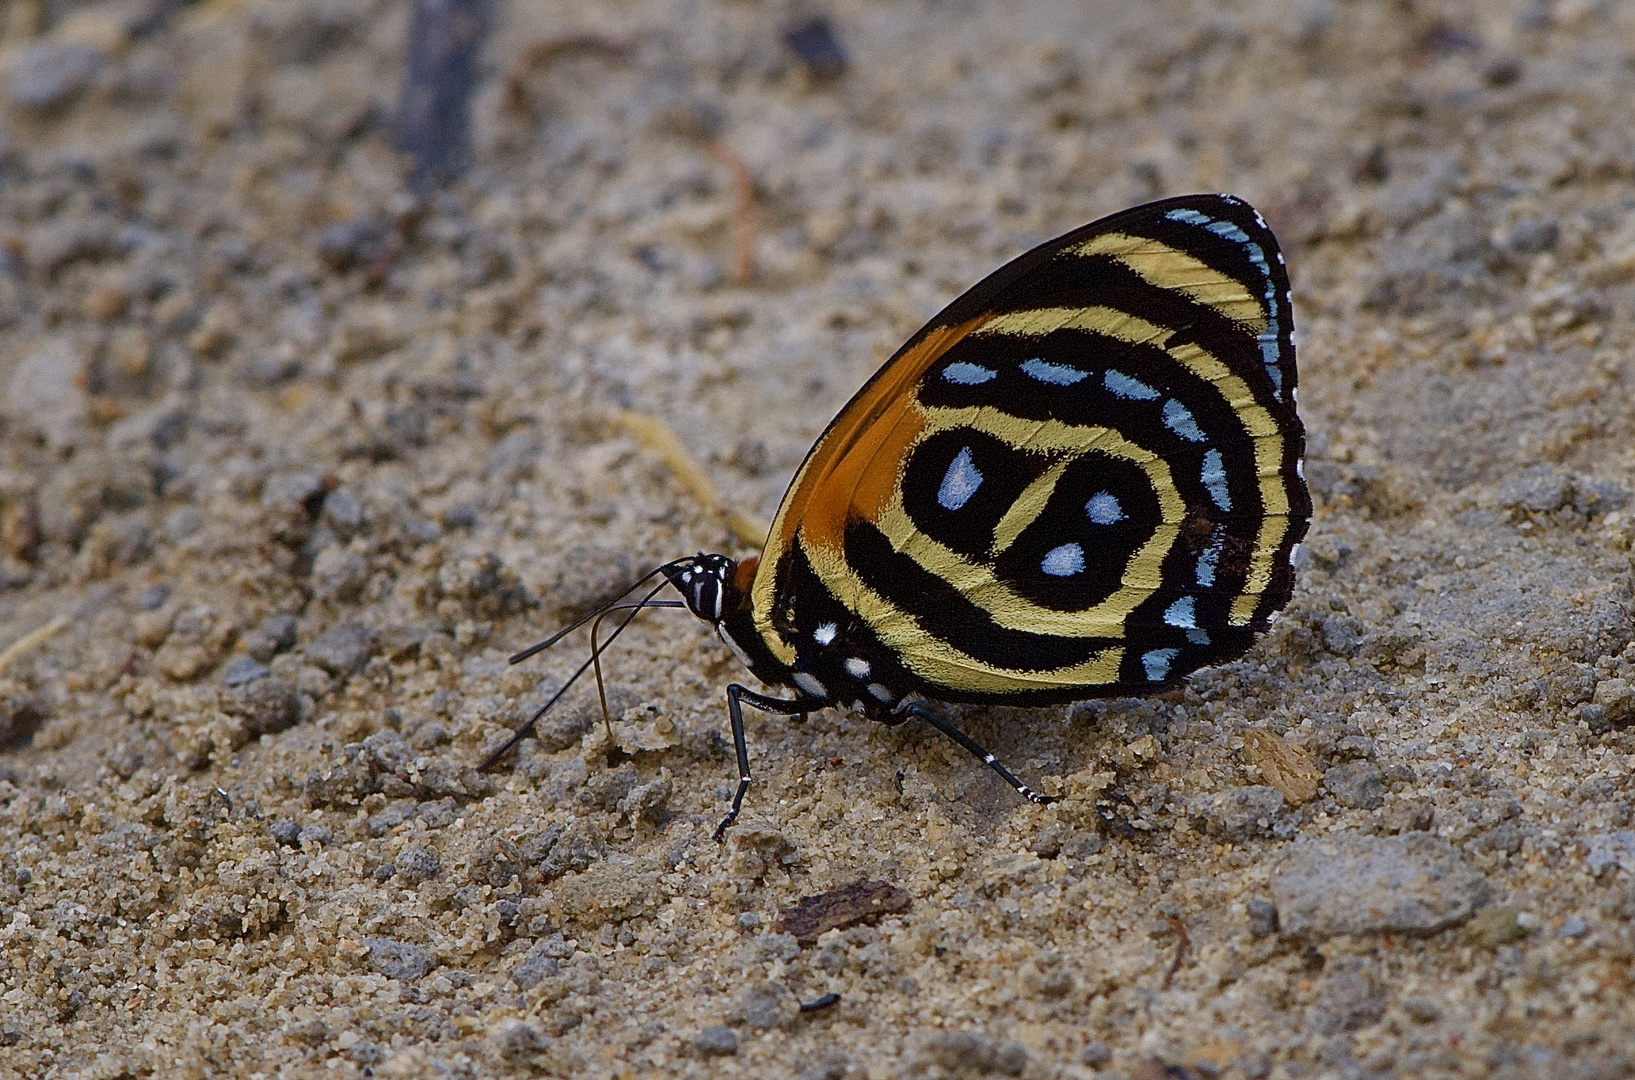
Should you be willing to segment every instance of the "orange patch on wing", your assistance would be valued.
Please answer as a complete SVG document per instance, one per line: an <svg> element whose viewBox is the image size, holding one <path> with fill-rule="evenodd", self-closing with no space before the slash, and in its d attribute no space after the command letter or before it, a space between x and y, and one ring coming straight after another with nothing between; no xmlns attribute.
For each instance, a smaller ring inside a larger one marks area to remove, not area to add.
<svg viewBox="0 0 1635 1080"><path fill-rule="evenodd" d="M738 562L735 567L733 577L733 586L742 593L747 594L751 587L755 574L760 562L759 555L748 557Z"/></svg>
<svg viewBox="0 0 1635 1080"><path fill-rule="evenodd" d="M991 316L985 314L956 326L937 328L883 368L878 377L851 402L817 446L797 490L791 491L782 519L779 549L786 550L798 528L806 544L840 551L848 520L875 520L891 499L907 450L924 427L924 417L911 390L916 382L947 350Z"/></svg>

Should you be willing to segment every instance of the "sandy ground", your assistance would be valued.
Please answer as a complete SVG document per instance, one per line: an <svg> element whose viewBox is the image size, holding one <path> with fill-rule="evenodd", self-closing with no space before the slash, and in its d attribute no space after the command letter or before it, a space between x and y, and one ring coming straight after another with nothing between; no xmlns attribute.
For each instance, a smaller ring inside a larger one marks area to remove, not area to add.
<svg viewBox="0 0 1635 1080"><path fill-rule="evenodd" d="M826 8L851 64L819 79L781 38L805 10L722 0L610 4L498 1L479 67L469 169L417 208L391 140L409 11L397 0L75 3L11 0L0 35L0 649L0 839L0 1073L24 1076L283 1076L1230 1077L1615 1077L1635 1074L1635 740L1630 578L1635 237L1635 11L1613 2L837 2ZM1004 259L1082 222L1153 196L1231 190L1261 206L1285 243L1295 285L1315 519L1291 609L1246 659L1199 675L1172 699L954 714L1061 804L1029 807L934 733L836 714L749 720L758 785L727 845L709 842L731 780L722 692L738 664L684 613L644 615L608 663L624 763L610 768L591 689L579 687L505 770L471 768L584 658L581 638L517 669L503 659L651 563L702 549L743 553L722 512L704 505L615 420L621 408L663 416L739 511L767 518L812 439L862 380L923 319ZM902 890L906 911L800 938L779 912L862 878ZM747 215L735 160L755 185Z"/></svg>

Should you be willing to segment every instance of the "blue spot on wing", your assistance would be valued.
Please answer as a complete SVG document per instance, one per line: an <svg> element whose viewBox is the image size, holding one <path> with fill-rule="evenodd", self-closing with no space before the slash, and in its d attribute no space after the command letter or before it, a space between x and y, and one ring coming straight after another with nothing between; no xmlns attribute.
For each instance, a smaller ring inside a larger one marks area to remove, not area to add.
<svg viewBox="0 0 1635 1080"><path fill-rule="evenodd" d="M1159 392L1150 386L1128 375L1110 368L1103 376L1103 386L1116 396L1128 400L1155 400L1160 396Z"/></svg>
<svg viewBox="0 0 1635 1080"><path fill-rule="evenodd" d="M954 511L962 508L975 493L984 480L982 474L973 464L970 447L963 447L951 462L939 487L937 497L938 504L947 510Z"/></svg>
<svg viewBox="0 0 1635 1080"><path fill-rule="evenodd" d="M960 385L979 385L989 381L997 376L997 371L969 362L960 361L948 365L943 371L943 378L948 382Z"/></svg>
<svg viewBox="0 0 1635 1080"><path fill-rule="evenodd" d="M1086 503L1086 513L1092 523L1100 525L1111 525L1123 520L1126 516L1120 503L1116 496L1109 492L1103 491L1093 495Z"/></svg>
<svg viewBox="0 0 1635 1080"><path fill-rule="evenodd" d="M1089 373L1069 366L1050 363L1034 357L1019 365L1022 372L1041 382L1054 385L1066 386L1075 384L1089 377Z"/></svg>
<svg viewBox="0 0 1635 1080"><path fill-rule="evenodd" d="M1047 552L1041 563L1041 570L1046 574L1059 577L1071 576L1082 571L1085 565L1083 549L1076 543L1069 543L1057 547Z"/></svg>
<svg viewBox="0 0 1635 1080"><path fill-rule="evenodd" d="M1230 511L1232 507L1223 458L1220 452L1212 449L1205 453L1200 474L1201 481L1218 508L1224 511Z"/></svg>
<svg viewBox="0 0 1635 1080"><path fill-rule="evenodd" d="M1179 400L1171 398L1165 402L1162 412L1164 424L1182 438L1192 442L1204 442L1206 437L1190 411Z"/></svg>

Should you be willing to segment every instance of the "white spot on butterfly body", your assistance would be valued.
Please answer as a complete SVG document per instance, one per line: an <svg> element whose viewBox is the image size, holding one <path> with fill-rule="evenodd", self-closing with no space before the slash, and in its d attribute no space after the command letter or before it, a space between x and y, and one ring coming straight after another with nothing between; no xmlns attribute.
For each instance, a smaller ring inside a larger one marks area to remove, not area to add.
<svg viewBox="0 0 1635 1080"><path fill-rule="evenodd" d="M948 382L960 385L979 385L997 377L997 371L969 362L960 361L948 365L943 371L943 378Z"/></svg>
<svg viewBox="0 0 1635 1080"><path fill-rule="evenodd" d="M871 672L871 666L867 661L859 658L848 658L844 665L847 672L857 679L867 679Z"/></svg>
<svg viewBox="0 0 1635 1080"><path fill-rule="evenodd" d="M1086 513L1092 523L1099 525L1111 525L1123 520L1126 516L1118 499L1112 493L1104 491L1092 496L1086 504Z"/></svg>
<svg viewBox="0 0 1635 1080"><path fill-rule="evenodd" d="M1183 597L1173 602L1166 610L1164 616L1164 622L1168 625L1179 628L1188 629L1196 628L1195 597Z"/></svg>
<svg viewBox="0 0 1635 1080"><path fill-rule="evenodd" d="M983 482L983 475L973 464L970 447L963 447L954 457L938 489L937 500L941 507L950 511L960 510L975 493Z"/></svg>
<svg viewBox="0 0 1635 1080"><path fill-rule="evenodd" d="M1155 400L1160 396L1159 392L1150 386L1128 375L1110 368L1103 376L1103 386L1117 397L1127 400Z"/></svg>
<svg viewBox="0 0 1635 1080"><path fill-rule="evenodd" d="M1165 425L1182 438L1192 442L1200 443L1205 441L1206 436L1197 423L1192 413L1179 400L1171 398L1166 401L1161 412Z"/></svg>
<svg viewBox="0 0 1635 1080"><path fill-rule="evenodd" d="M1076 543L1068 543L1052 549L1043 557L1040 565L1043 572L1049 575L1060 577L1067 577L1081 572L1085 566L1083 549Z"/></svg>
<svg viewBox="0 0 1635 1080"><path fill-rule="evenodd" d="M1168 677L1171 664L1181 650L1173 648L1150 650L1142 655L1142 664L1148 680L1152 682L1161 682Z"/></svg>
<svg viewBox="0 0 1635 1080"><path fill-rule="evenodd" d="M1069 366L1050 363L1038 358L1032 358L1019 365L1022 372L1037 380L1048 384L1066 386L1075 384L1089 377L1089 373Z"/></svg>
<svg viewBox="0 0 1635 1080"><path fill-rule="evenodd" d="M719 637L729 648L741 663L747 668L752 668L751 662L745 651L730 635L723 624L719 623L716 624Z"/></svg>
<svg viewBox="0 0 1635 1080"><path fill-rule="evenodd" d="M820 625L813 633L813 639L819 646L828 646L837 636L838 628L835 623L829 622Z"/></svg>
<svg viewBox="0 0 1635 1080"><path fill-rule="evenodd" d="M828 692L826 686L818 679L810 673L802 671L793 674L793 680L797 686L811 696L819 698L828 698Z"/></svg>
<svg viewBox="0 0 1635 1080"><path fill-rule="evenodd" d="M1205 453L1200 474L1201 481L1218 508L1224 511L1230 511L1232 507L1223 458L1220 452L1212 449Z"/></svg>

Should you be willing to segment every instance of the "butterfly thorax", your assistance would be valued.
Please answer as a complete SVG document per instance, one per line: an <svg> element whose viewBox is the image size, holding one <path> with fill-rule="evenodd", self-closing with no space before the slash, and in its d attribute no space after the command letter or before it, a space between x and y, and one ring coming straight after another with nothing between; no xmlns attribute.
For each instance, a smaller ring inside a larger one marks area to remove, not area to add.
<svg viewBox="0 0 1635 1080"><path fill-rule="evenodd" d="M862 622L834 600L827 590L785 577L774 602L768 626L757 622L752 609L750 587L760 567L755 557L738 562L724 556L700 554L667 574L695 616L712 624L723 641L756 677L767 684L793 687L803 698L836 706L857 703L874 719L895 720L891 712L903 695L893 687L902 684L902 672L893 654Z"/></svg>

